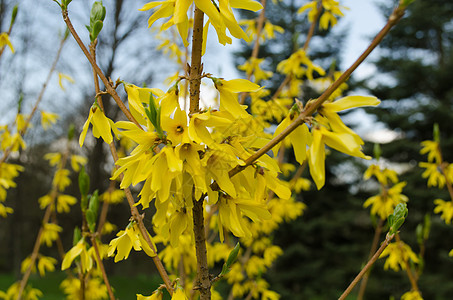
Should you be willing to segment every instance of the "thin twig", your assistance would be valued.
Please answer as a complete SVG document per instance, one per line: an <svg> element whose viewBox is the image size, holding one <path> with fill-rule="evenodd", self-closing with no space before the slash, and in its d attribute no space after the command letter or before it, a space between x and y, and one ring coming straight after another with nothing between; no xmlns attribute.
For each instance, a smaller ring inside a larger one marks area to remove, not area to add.
<svg viewBox="0 0 453 300"><path fill-rule="evenodd" d="M39 93L31 112L27 118L23 127L19 132L19 133L22 138L25 134L28 128L32 118L37 110L38 106L42 99L45 91L55 70L58 61L61 55L64 44L67 39L63 38L60 42L60 44L56 55L51 67ZM0 160L0 164L6 161L14 146L14 145L9 146L4 152L2 157Z"/></svg>
<svg viewBox="0 0 453 300"><path fill-rule="evenodd" d="M114 294L108 279L101 256L100 255L99 248L96 239L94 235L90 235L91 242L94 248L95 252L97 263L101 271L105 285L106 285L110 300L115 300Z"/></svg>
<svg viewBox="0 0 453 300"><path fill-rule="evenodd" d="M376 261L384 250L388 245L393 238L394 238L395 234L391 235L387 234L386 238L377 251L368 262L365 266L355 278L343 293L338 299L339 300L343 300L349 295L352 290L371 267Z"/></svg>
<svg viewBox="0 0 453 300"><path fill-rule="evenodd" d="M375 230L375 232L372 244L368 258L368 260L370 260L372 256L376 251L378 246L380 235L381 235L384 223L384 220L379 218L379 222ZM358 295L357 300L362 300L364 295L369 277L371 270L369 270L363 277L362 281L361 282Z"/></svg>
<svg viewBox="0 0 453 300"><path fill-rule="evenodd" d="M270 141L263 147L252 155L246 160L244 165L238 165L229 171L229 176L231 177L240 172L253 163L259 158L270 150L279 143L298 127L304 123L306 119L314 114L317 110L332 94L340 85L344 83L357 68L379 44L382 40L404 15L405 9L401 7L397 7L393 12L388 21L381 31L380 31L367 48L353 64L316 100L307 104L304 111L300 113L298 117L287 127L279 134ZM219 185L215 182L210 185L213 190L219 190Z"/></svg>
<svg viewBox="0 0 453 300"><path fill-rule="evenodd" d="M30 259L30 264L24 274L20 283L19 290L17 294L17 300L21 300L23 292L26 286L30 276L32 268L35 264L36 260L38 257L43 235L45 229L45 225L49 223L49 220L51 216L52 210L55 209L55 202L58 195L58 188L57 183L54 183L51 192L50 196L51 200L45 211L42 222L42 226L40 228L37 236L35 242ZM60 170L64 169L69 155L69 142L68 144L68 148L65 152L62 159L58 169L56 173Z"/></svg>
<svg viewBox="0 0 453 300"><path fill-rule="evenodd" d="M135 124L141 129L142 129L141 125L138 122L132 115L131 113L122 101L115 89L110 82L105 76L99 66L98 66L86 47L85 46L75 30L72 24L68 15L68 10L62 10L63 18L69 29L72 35L81 49L92 66L92 67L103 83L105 87L107 92L110 94L124 114L129 120Z"/></svg>
<svg viewBox="0 0 453 300"><path fill-rule="evenodd" d="M124 190L130 208L133 219L137 222L140 232L147 243L152 250L157 254L157 250L154 245L150 238L147 230L143 223L143 219L135 205L135 202L129 187ZM173 290L171 282L167 273L161 261L157 255L151 258L152 259L160 275L163 280L167 290L171 296L173 294ZM95 72L95 69L93 68L94 79L95 85L95 90L97 97L97 102L103 111L103 104L101 95L99 93L100 90L99 85L97 78L99 74ZM108 145L115 164L117 162L118 158L116 147L113 141ZM90 54L90 57L96 66L95 58L95 54L94 47L90 47L93 54ZM122 181L124 176L122 172L119 177Z"/></svg>

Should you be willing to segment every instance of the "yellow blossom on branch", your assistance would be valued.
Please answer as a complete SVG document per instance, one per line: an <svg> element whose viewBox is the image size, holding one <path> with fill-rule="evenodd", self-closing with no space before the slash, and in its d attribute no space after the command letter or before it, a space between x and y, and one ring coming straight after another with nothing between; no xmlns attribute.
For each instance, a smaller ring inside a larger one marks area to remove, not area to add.
<svg viewBox="0 0 453 300"><path fill-rule="evenodd" d="M261 3L251 0L226 0L222 1L218 4L210 0L167 0L165 1L158 1L146 3L140 10L144 11L156 8L160 6L151 16L148 21L148 26L151 27L155 21L161 18L171 18L164 26L167 27L174 25L176 26L185 46L188 45L187 37L188 37L189 22L187 12L193 3L209 17L208 23L212 24L216 30L219 42L224 45L232 42L231 38L227 36L226 31L227 28L234 37L243 39L249 42L249 38L240 27L234 16L232 8L236 8L257 11L262 9Z"/></svg>
<svg viewBox="0 0 453 300"><path fill-rule="evenodd" d="M441 199L437 199L433 201L436 206L434 210L434 213L439 214L440 212L441 216L441 220L442 218L444 220L446 224L450 224L453 217L453 205L452 201L445 201Z"/></svg>
<svg viewBox="0 0 453 300"><path fill-rule="evenodd" d="M384 269L390 268L396 272L400 270L400 268L405 271L406 267L406 263L410 261L414 263L419 263L419 259L417 255L413 252L410 246L401 241L397 241L399 242L394 242L389 244L385 250L381 253L380 258L388 256L384 265Z"/></svg>
<svg viewBox="0 0 453 300"><path fill-rule="evenodd" d="M9 36L6 32L2 32L1 34L0 32L0 49L3 49L3 47L8 46L10 49L12 53L16 52L11 42L10 41Z"/></svg>
<svg viewBox="0 0 453 300"><path fill-rule="evenodd" d="M90 123L93 125L92 132L93 130L93 135L97 138L102 137L105 142L109 144L113 141L113 137L111 131L114 126L113 122L104 115L100 108L94 105L90 109L88 118L83 126L82 134L80 134L79 141L80 146L83 146Z"/></svg>
<svg viewBox="0 0 453 300"><path fill-rule="evenodd" d="M46 130L50 128L53 123L54 125L59 118L58 114L42 111L41 112L41 124L44 130Z"/></svg>

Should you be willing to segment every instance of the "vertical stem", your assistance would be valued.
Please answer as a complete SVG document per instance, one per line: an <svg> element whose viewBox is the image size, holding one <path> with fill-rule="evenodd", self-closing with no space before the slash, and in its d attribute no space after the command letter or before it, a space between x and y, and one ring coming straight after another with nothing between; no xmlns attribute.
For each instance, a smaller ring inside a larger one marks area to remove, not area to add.
<svg viewBox="0 0 453 300"><path fill-rule="evenodd" d="M196 287L200 292L200 300L211 300L211 284L207 260L206 239L204 225L204 210L203 205L204 201L203 196L200 200L193 199L193 215L195 243L197 262L197 283ZM195 7L194 16L194 20L192 40L192 50L191 65L189 71L190 99L190 115L199 112L200 89L202 68L201 59L203 39L203 23L204 13L197 7Z"/></svg>
<svg viewBox="0 0 453 300"><path fill-rule="evenodd" d="M91 237L91 241L94 248L96 257L97 263L101 271L103 278L105 284L107 288L110 300L115 300L115 298L110 284L104 267L101 256L100 257L99 248L96 239L92 234Z"/></svg>
<svg viewBox="0 0 453 300"><path fill-rule="evenodd" d="M411 284L412 289L413 291L417 291L419 290L418 288L417 281L414 275L407 259L405 260L404 261L405 267L408 278ZM402 242L400 238L399 234L396 234L396 241L398 242L399 248L402 248L401 243Z"/></svg>
<svg viewBox="0 0 453 300"><path fill-rule="evenodd" d="M194 18L193 32L192 39L192 44L191 65L189 71L190 98L190 113L191 115L199 111L200 89L202 68L201 59L203 39L203 25L204 13L197 7L195 7Z"/></svg>
<svg viewBox="0 0 453 300"><path fill-rule="evenodd" d="M200 300L211 300L211 283L207 261L207 256L206 241L204 227L204 218L203 214L204 210L203 205L204 200L202 197L199 201L194 199L193 212L194 231L195 239L196 253L197 261L197 272L198 280L196 287L200 292Z"/></svg>
<svg viewBox="0 0 453 300"><path fill-rule="evenodd" d="M379 239L381 234L384 223L384 219L379 219L379 223L377 227L376 228L370 252L368 258L369 261L376 250L378 246ZM369 270L363 277L363 278L361 282L357 300L362 300L365 292L368 280L371 270Z"/></svg>

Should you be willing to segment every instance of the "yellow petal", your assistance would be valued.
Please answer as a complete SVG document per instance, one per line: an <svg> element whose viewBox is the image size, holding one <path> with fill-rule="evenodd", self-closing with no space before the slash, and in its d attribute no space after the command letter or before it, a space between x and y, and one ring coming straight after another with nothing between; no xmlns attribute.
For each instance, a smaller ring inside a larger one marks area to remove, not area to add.
<svg viewBox="0 0 453 300"><path fill-rule="evenodd" d="M263 9L263 7L260 3L253 0L229 0L231 7L240 9L244 9L256 12L257 11L261 9Z"/></svg>
<svg viewBox="0 0 453 300"><path fill-rule="evenodd" d="M308 159L311 177L313 178L318 189L318 190L322 188L325 183L325 148L324 144L322 140L323 136L319 129L314 129L312 135L313 133L313 139L312 144L309 150L309 159Z"/></svg>
<svg viewBox="0 0 453 300"><path fill-rule="evenodd" d="M381 102L376 97L370 96L346 96L331 103L327 103L323 105L325 108L336 112L356 107L367 106L375 106L379 104Z"/></svg>
<svg viewBox="0 0 453 300"><path fill-rule="evenodd" d="M97 137L101 136L106 143L108 144L112 143L113 139L111 131L111 129L109 121L102 111L100 109L96 109L96 111L94 112L92 121L93 125L93 134L96 138Z"/></svg>
<svg viewBox="0 0 453 300"><path fill-rule="evenodd" d="M262 88L258 85L248 80L244 79L234 79L229 81L221 80L221 81L223 89L225 89L231 92L237 93L242 92L255 92L261 89Z"/></svg>

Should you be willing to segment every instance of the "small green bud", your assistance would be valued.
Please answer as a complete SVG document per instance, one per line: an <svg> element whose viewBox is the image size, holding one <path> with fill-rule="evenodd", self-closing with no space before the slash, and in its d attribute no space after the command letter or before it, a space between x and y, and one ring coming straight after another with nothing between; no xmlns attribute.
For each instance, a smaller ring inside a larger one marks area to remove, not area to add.
<svg viewBox="0 0 453 300"><path fill-rule="evenodd" d="M90 26L93 27L96 21L103 21L105 17L106 13L106 9L105 8L102 4L102 2L97 1L93 3L90 15Z"/></svg>
<svg viewBox="0 0 453 300"><path fill-rule="evenodd" d="M440 141L440 131L438 123L435 123L433 126L433 137L434 141L439 143Z"/></svg>
<svg viewBox="0 0 453 300"><path fill-rule="evenodd" d="M99 201L98 190L96 190L92 195L90 198L90 200L88 210L91 211L97 216L98 212L99 205Z"/></svg>
<svg viewBox="0 0 453 300"><path fill-rule="evenodd" d="M86 213L86 218L89 230L93 233L94 231L95 233L96 221L96 216L93 211L89 210L87 210Z"/></svg>
<svg viewBox="0 0 453 300"><path fill-rule="evenodd" d="M424 217L423 232L423 236L424 240L427 240L429 237L431 226L431 215L428 213L426 213Z"/></svg>
<svg viewBox="0 0 453 300"><path fill-rule="evenodd" d="M73 246L74 246L81 240L82 236L82 235L81 231L79 227L75 227L74 229L73 238Z"/></svg>
<svg viewBox="0 0 453 300"><path fill-rule="evenodd" d="M382 151L380 145L381 144L375 143L374 146L373 150L374 156L377 159L375 160L379 160L382 153Z"/></svg>
<svg viewBox="0 0 453 300"><path fill-rule="evenodd" d="M72 140L74 138L75 132L75 126L72 122L69 126L68 131L68 140Z"/></svg>
<svg viewBox="0 0 453 300"><path fill-rule="evenodd" d="M397 233L398 229L401 227L404 222L406 217L407 217L408 213L407 205L404 203L399 203L395 208L393 214L389 216L388 220L390 229L389 232L391 235Z"/></svg>
<svg viewBox="0 0 453 300"><path fill-rule="evenodd" d="M419 245L422 245L424 241L423 234L423 226L422 224L418 224L416 228L416 233L417 241Z"/></svg>
<svg viewBox="0 0 453 300"><path fill-rule="evenodd" d="M91 29L90 36L90 40L93 42L98 36L103 27L103 22L99 20L97 21L96 21Z"/></svg>
<svg viewBox="0 0 453 300"><path fill-rule="evenodd" d="M228 257L222 268L222 270L219 276L223 276L227 274L229 272L232 265L236 260L240 249L240 243L238 242L234 248L233 248Z"/></svg>
<svg viewBox="0 0 453 300"><path fill-rule="evenodd" d="M12 27L15 22L16 17L18 12L18 4L16 4L13 8L11 18L10 27Z"/></svg>
<svg viewBox="0 0 453 300"><path fill-rule="evenodd" d="M401 5L404 9L405 8L415 1L416 0L400 0L400 7Z"/></svg>
<svg viewBox="0 0 453 300"><path fill-rule="evenodd" d="M78 181L79 183L79 189L82 196L83 197L87 198L85 197L88 195L90 183L90 179L88 175L85 171L85 169L83 166L81 170L79 173Z"/></svg>

